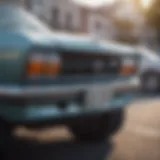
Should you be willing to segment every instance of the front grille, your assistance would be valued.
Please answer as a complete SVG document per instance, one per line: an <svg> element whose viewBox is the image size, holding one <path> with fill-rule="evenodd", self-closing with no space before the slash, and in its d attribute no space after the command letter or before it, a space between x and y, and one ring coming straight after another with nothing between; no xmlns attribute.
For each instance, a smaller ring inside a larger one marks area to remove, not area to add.
<svg viewBox="0 0 160 160"><path fill-rule="evenodd" d="M120 60L118 57L99 55L88 54L68 53L64 53L66 54L62 54L62 64L61 74L64 75L80 75L99 74L112 74L119 73L120 64Z"/></svg>

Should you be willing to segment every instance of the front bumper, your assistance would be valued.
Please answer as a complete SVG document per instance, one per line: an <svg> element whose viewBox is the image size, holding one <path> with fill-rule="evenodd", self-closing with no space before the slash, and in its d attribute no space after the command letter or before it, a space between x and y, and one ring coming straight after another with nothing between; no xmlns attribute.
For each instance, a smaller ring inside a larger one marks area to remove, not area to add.
<svg viewBox="0 0 160 160"><path fill-rule="evenodd" d="M72 95L77 93L78 92L82 92L86 91L86 92L90 90L94 87L104 87L107 89L117 90L122 91L135 91L139 90L140 86L140 82L138 77L131 77L129 78L119 79L115 81L112 81L108 83L92 84L92 83L90 84L72 85L64 85L66 86L61 85L57 86L56 85L50 86L52 85L46 86L4 86L0 86L0 98L26 98L41 97L47 95L51 95L56 98L62 96Z"/></svg>
<svg viewBox="0 0 160 160"><path fill-rule="evenodd" d="M136 94L127 94L129 95L124 95L119 97L116 99L112 99L106 103L103 107L99 107L90 109L85 109L73 104L68 105L68 107L64 110L59 109L58 106L54 105L37 106L39 107L31 105L26 107L14 107L10 106L1 108L0 114L4 120L13 124L20 125L28 125L32 126L36 125L57 124L68 124L68 120L74 121L75 119L98 116L107 112L111 112L118 109L122 109L132 101L138 97L138 95Z"/></svg>
<svg viewBox="0 0 160 160"><path fill-rule="evenodd" d="M72 103L72 102L62 109L55 104L38 104L40 105L27 104L26 106L18 105L13 106L11 102L11 105L9 100L7 104L2 104L0 108L0 115L4 120L20 124L30 124L34 123L52 121L56 121L54 120L60 121L63 119L71 118L75 118L79 116L83 117L84 116L102 114L105 112L119 108L123 108L125 106L138 96L138 91L140 86L138 79L135 77L128 79L124 79L120 81L112 82L109 84L100 84L95 87L99 86L104 87L107 89L111 89L112 92L122 92L117 98L112 96L108 100L103 106L99 105L92 107L81 106L77 104ZM22 87L24 88L16 87L0 87L0 96L1 100L5 99L5 103L7 99L12 100L17 100L23 99L28 100L35 97L40 99L42 97L47 95L48 96L52 95L55 99L62 96L74 95L79 92L84 91L89 91L96 85L69 85L71 86L44 87Z"/></svg>

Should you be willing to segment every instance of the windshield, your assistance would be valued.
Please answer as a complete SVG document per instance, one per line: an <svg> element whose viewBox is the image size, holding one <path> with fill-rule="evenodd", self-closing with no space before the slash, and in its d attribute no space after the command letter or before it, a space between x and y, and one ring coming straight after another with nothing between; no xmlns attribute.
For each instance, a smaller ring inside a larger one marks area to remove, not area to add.
<svg viewBox="0 0 160 160"><path fill-rule="evenodd" d="M18 7L12 6L0 6L0 29L16 30L22 29L26 30L30 30L44 32L48 32L50 31L48 27L43 24L39 19L35 17L31 14L24 10Z"/></svg>

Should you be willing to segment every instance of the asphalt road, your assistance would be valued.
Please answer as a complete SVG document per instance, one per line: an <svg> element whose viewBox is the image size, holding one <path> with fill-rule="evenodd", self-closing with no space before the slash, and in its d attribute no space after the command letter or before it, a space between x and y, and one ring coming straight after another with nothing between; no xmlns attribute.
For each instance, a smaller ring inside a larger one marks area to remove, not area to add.
<svg viewBox="0 0 160 160"><path fill-rule="evenodd" d="M156 99L147 99L136 102L129 106L126 111L126 117L125 122L122 128L112 140L113 144L107 141L105 142L83 143L75 142L73 137L66 128L62 127L53 128L41 131L33 131L31 132L21 128L15 132L16 135L26 137L32 140L32 138L37 140L38 143L26 142L19 141L17 144L13 144L9 149L7 154L5 154L5 159L11 159L36 160L34 159L43 160L80 160L90 159L93 160L127 160L159 160L160 158L160 110L159 103L160 105L160 100Z"/></svg>
<svg viewBox="0 0 160 160"><path fill-rule="evenodd" d="M126 120L123 127L119 133L115 136L114 141L115 147L110 158L110 160L160 160L160 100L158 97L155 99L148 99L137 102L133 104L127 109Z"/></svg>

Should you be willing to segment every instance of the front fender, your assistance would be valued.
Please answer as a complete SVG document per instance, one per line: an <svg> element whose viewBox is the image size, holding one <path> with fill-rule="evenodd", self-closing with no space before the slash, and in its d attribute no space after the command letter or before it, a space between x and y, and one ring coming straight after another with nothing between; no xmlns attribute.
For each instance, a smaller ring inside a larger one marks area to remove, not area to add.
<svg viewBox="0 0 160 160"><path fill-rule="evenodd" d="M26 38L20 34L19 34L16 32L4 31L0 31L0 66L1 70L0 75L0 84L5 84L10 83L14 84L15 83L19 83L21 78L22 78L22 74L24 67L24 63L26 60L26 58L27 52L31 45L31 42Z"/></svg>

